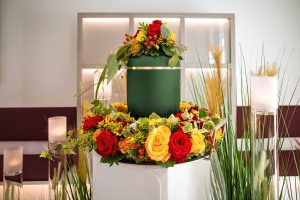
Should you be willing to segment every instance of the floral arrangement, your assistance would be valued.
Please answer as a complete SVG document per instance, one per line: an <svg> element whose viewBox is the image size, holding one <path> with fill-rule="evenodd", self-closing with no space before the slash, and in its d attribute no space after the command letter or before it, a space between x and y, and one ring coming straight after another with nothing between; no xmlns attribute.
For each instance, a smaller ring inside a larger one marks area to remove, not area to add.
<svg viewBox="0 0 300 200"><path fill-rule="evenodd" d="M146 24L143 22L139 24L139 27L135 35L125 34L125 40L123 41L123 45L118 48L116 52L108 56L107 61L104 67L101 75L99 79L98 87L103 82L106 77L108 82L110 82L118 70L120 70L124 65L126 68L129 58L143 55L150 56L160 56L162 55L170 57L169 62L169 66L176 66L179 60L182 60L181 53L187 49L185 46L176 42L176 37L175 33L169 30L167 23L159 20L155 20L150 24Z"/></svg>
<svg viewBox="0 0 300 200"><path fill-rule="evenodd" d="M223 135L222 128L219 129L214 137L213 129L221 120L219 116L208 111L208 110L194 106L186 102L180 102L180 112L167 118L163 118L154 113L147 118L140 118L136 120L128 113L127 105L122 103L114 103L110 105L106 105L97 100L93 102L94 106L86 116L84 116L80 133L72 142L77 147L91 151L95 150L102 156L101 163L108 163L111 165L120 161L138 163L155 163L164 167L168 167L172 166L176 163L180 163L209 156L212 150L219 146Z"/></svg>

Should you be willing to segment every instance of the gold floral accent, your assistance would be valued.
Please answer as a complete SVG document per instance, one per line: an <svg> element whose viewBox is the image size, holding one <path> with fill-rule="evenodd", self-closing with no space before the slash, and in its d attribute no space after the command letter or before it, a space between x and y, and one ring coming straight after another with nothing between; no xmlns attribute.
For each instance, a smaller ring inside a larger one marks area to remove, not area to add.
<svg viewBox="0 0 300 200"><path fill-rule="evenodd" d="M223 136L223 133L221 128L217 130L216 135L216 140L217 142L221 140L222 140Z"/></svg>
<svg viewBox="0 0 300 200"><path fill-rule="evenodd" d="M120 139L119 144L118 142L118 146L122 154L126 154L126 152L131 150L134 149L134 144L131 143L131 139L132 138L128 137L124 139Z"/></svg>
<svg viewBox="0 0 300 200"><path fill-rule="evenodd" d="M126 113L128 112L128 106L126 104L119 102L115 103L110 104L115 108L117 112L121 112Z"/></svg>

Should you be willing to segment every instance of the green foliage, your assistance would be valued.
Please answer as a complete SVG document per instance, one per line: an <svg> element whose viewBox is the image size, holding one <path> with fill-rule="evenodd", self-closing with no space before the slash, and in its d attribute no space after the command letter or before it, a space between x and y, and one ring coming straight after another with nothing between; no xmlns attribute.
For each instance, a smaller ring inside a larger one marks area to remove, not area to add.
<svg viewBox="0 0 300 200"><path fill-rule="evenodd" d="M175 53L169 60L169 61L168 65L171 66L176 66L179 61L179 55Z"/></svg>
<svg viewBox="0 0 300 200"><path fill-rule="evenodd" d="M208 113L205 109L201 108L199 110L199 117L200 119L204 119L204 118L208 117ZM216 124L217 124L217 123L216 122Z"/></svg>
<svg viewBox="0 0 300 200"><path fill-rule="evenodd" d="M110 54L107 59L107 83L109 83L113 78L119 69L118 64L117 58L116 54Z"/></svg>
<svg viewBox="0 0 300 200"><path fill-rule="evenodd" d="M174 48L168 46L162 45L162 49L166 56L171 56L169 57L173 56L175 52L174 53Z"/></svg>
<svg viewBox="0 0 300 200"><path fill-rule="evenodd" d="M185 109L184 113L181 115L184 120L191 120L193 118L193 114L188 112L188 111L189 110Z"/></svg>
<svg viewBox="0 0 300 200"><path fill-rule="evenodd" d="M101 162L104 163L108 163L111 167L113 164L117 164L118 166L118 162L123 158L124 158L124 156L120 154L116 156L109 156L101 157Z"/></svg>
<svg viewBox="0 0 300 200"><path fill-rule="evenodd" d="M173 167L174 166L176 162L171 160L169 160L165 162L157 162L155 163L161 166L163 168Z"/></svg>
<svg viewBox="0 0 300 200"><path fill-rule="evenodd" d="M93 114L103 116L110 114L113 110L113 107L110 105L104 104L102 101L98 100L94 100L92 103L93 107L92 110Z"/></svg>
<svg viewBox="0 0 300 200"><path fill-rule="evenodd" d="M170 35L170 30L163 24L161 27L161 33L164 38L168 38Z"/></svg>
<svg viewBox="0 0 300 200"><path fill-rule="evenodd" d="M43 158L50 160L54 160L52 159L57 158L57 155L53 154L47 150L45 150L41 152L40 157Z"/></svg>
<svg viewBox="0 0 300 200"><path fill-rule="evenodd" d="M204 123L203 128L205 128L205 129L210 131L211 130L215 127L215 124L211 121L207 121L209 122Z"/></svg>
<svg viewBox="0 0 300 200"><path fill-rule="evenodd" d="M192 124L188 122L184 122L184 125L182 129L184 133L188 133L192 131L193 129L193 125Z"/></svg>
<svg viewBox="0 0 300 200"><path fill-rule="evenodd" d="M159 119L161 117L155 113L153 113L149 115L149 119L151 120L152 119Z"/></svg>

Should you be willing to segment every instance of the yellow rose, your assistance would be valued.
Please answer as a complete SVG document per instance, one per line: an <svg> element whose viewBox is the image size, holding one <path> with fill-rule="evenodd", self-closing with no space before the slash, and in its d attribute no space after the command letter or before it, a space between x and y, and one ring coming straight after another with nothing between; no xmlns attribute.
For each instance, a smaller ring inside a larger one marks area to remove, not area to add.
<svg viewBox="0 0 300 200"><path fill-rule="evenodd" d="M180 111L183 112L185 111L185 109L189 110L192 106L190 103L184 102L180 102Z"/></svg>
<svg viewBox="0 0 300 200"><path fill-rule="evenodd" d="M204 152L206 144L205 146L205 137L201 132L199 129L193 129L193 131L191 133L191 141L192 145L191 149L191 153L198 154L200 154Z"/></svg>
<svg viewBox="0 0 300 200"><path fill-rule="evenodd" d="M216 140L217 142L221 140L223 136L222 129L221 128L217 130L216 135Z"/></svg>
<svg viewBox="0 0 300 200"><path fill-rule="evenodd" d="M158 126L154 131L150 133L146 141L145 146L147 153L151 159L157 161L166 162L170 157L169 149L169 145L168 144L170 139L171 133L170 129L166 126Z"/></svg>

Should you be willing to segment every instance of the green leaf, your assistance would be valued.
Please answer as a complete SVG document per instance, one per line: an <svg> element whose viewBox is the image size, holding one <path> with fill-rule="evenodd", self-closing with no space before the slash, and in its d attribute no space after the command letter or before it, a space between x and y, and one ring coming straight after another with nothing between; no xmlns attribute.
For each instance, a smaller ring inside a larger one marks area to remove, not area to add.
<svg viewBox="0 0 300 200"><path fill-rule="evenodd" d="M171 66L176 66L179 60L179 55L178 54L174 54L169 60L169 61L168 65Z"/></svg>
<svg viewBox="0 0 300 200"><path fill-rule="evenodd" d="M138 120L139 124L139 128L142 129L147 129L149 124L149 119L147 118L139 118Z"/></svg>
<svg viewBox="0 0 300 200"><path fill-rule="evenodd" d="M192 124L188 122L184 122L184 124L183 129L182 129L184 133L188 133L192 131L193 129L193 128Z"/></svg>
<svg viewBox="0 0 300 200"><path fill-rule="evenodd" d="M130 125L130 126L133 130L137 131L138 129L139 122L137 121L135 121L135 122Z"/></svg>
<svg viewBox="0 0 300 200"><path fill-rule="evenodd" d="M188 112L188 111L189 110L185 109L184 113L181 115L184 120L188 120L193 118L193 114Z"/></svg>
<svg viewBox="0 0 300 200"><path fill-rule="evenodd" d="M172 133L178 130L179 129L178 124L174 124L170 126L170 129Z"/></svg>
<svg viewBox="0 0 300 200"><path fill-rule="evenodd" d="M132 150L127 151L127 154L129 158L131 158L135 159L137 157L138 153L136 149L132 149Z"/></svg>
<svg viewBox="0 0 300 200"><path fill-rule="evenodd" d="M116 56L116 54L110 54L107 59L107 84L111 81L116 73L117 73L118 69L118 62Z"/></svg>
<svg viewBox="0 0 300 200"><path fill-rule="evenodd" d="M128 51L130 47L130 45L128 44L126 45L125 45L119 48L116 55L116 58L119 62L123 57L124 59L125 55Z"/></svg>
<svg viewBox="0 0 300 200"><path fill-rule="evenodd" d="M149 115L149 119L159 119L160 117L160 116L153 112L153 113Z"/></svg>
<svg viewBox="0 0 300 200"><path fill-rule="evenodd" d="M211 119L214 124L216 125L220 123L221 119L219 118L212 117Z"/></svg>
<svg viewBox="0 0 300 200"><path fill-rule="evenodd" d="M168 38L170 36L170 32L168 28L164 25L162 25L161 28L161 33L164 38Z"/></svg>
<svg viewBox="0 0 300 200"><path fill-rule="evenodd" d="M190 160L191 159L195 156L198 156L195 154L188 154L186 158L186 160Z"/></svg>
<svg viewBox="0 0 300 200"><path fill-rule="evenodd" d="M155 162L163 168L173 167L175 165L175 161L169 160L165 162Z"/></svg>
<svg viewBox="0 0 300 200"><path fill-rule="evenodd" d="M171 51L171 48L166 46L162 45L162 49L164 53L168 56L173 56L174 54L175 53Z"/></svg>
<svg viewBox="0 0 300 200"><path fill-rule="evenodd" d="M43 158L50 160L52 160L57 157L55 154L53 154L46 150L45 150L41 152L40 157Z"/></svg>
<svg viewBox="0 0 300 200"><path fill-rule="evenodd" d="M55 146L55 150L59 150L58 151L63 149L63 145L62 144L58 144Z"/></svg>
<svg viewBox="0 0 300 200"><path fill-rule="evenodd" d="M215 126L215 124L211 121L207 121L209 122L204 123L203 128L205 128L207 130L212 130Z"/></svg>
<svg viewBox="0 0 300 200"><path fill-rule="evenodd" d="M107 72L108 65L106 64L104 67L102 72L99 78L96 89L95 95L95 99L97 99L98 95L99 88L101 84L102 83L103 83L106 76L106 72Z"/></svg>
<svg viewBox="0 0 300 200"><path fill-rule="evenodd" d="M100 101L96 99L90 103L95 107L98 107L100 105Z"/></svg>
<svg viewBox="0 0 300 200"><path fill-rule="evenodd" d="M156 51L153 52L152 50L150 53L150 56L154 57L155 56L159 56L160 54Z"/></svg>
<svg viewBox="0 0 300 200"><path fill-rule="evenodd" d="M123 159L124 156L120 154L121 155L113 156L106 156L101 158L100 162L105 163L111 164L110 165L111 167L113 164L117 164L118 166L118 162L122 159Z"/></svg>
<svg viewBox="0 0 300 200"><path fill-rule="evenodd" d="M199 111L199 118L203 118L202 119L207 117L208 115L207 111L202 108L200 108Z"/></svg>

